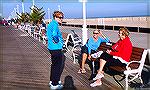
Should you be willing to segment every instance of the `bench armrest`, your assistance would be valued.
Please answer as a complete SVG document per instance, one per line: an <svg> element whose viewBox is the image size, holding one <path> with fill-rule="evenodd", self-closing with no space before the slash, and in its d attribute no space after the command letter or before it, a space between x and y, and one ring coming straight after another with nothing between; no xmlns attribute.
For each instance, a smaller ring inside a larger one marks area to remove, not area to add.
<svg viewBox="0 0 150 90"><path fill-rule="evenodd" d="M131 70L130 66L129 65L133 63L140 63L140 61L130 61L132 62L128 62L126 68L127 70Z"/></svg>

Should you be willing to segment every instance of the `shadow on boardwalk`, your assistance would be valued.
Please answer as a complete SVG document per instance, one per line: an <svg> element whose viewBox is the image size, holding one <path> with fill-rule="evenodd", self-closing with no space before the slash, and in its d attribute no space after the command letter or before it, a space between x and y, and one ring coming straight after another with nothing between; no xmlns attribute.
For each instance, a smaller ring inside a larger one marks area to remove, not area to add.
<svg viewBox="0 0 150 90"><path fill-rule="evenodd" d="M50 90L48 85L49 81L50 69L51 63L50 59L50 55L48 52L46 47L40 42L27 35L27 33L17 30L16 30L12 27L11 26L7 27L0 26L0 90ZM73 60L69 59L71 58L66 57L65 68L61 78L64 85L64 90L71 90L69 89L76 90L116 90L120 89L104 79L103 80L103 85L99 87L94 88L90 88L89 84L92 82L88 80L90 73L90 71L86 71L89 72L89 73L83 74L78 74L77 72L79 68L78 64L73 64Z"/></svg>

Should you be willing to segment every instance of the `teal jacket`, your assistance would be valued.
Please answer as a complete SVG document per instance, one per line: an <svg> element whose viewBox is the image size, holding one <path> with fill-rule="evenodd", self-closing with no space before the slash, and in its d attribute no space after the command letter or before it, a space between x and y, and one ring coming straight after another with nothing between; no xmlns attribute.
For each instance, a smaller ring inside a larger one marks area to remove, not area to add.
<svg viewBox="0 0 150 90"><path fill-rule="evenodd" d="M48 25L47 27L47 31L46 35L47 33L48 43L48 49L51 50L57 50L62 49L64 41L63 40L62 35L60 31L58 26L59 26L58 22L57 21L53 19ZM59 42L58 43L54 43L53 41L53 37L56 36L57 36L59 40Z"/></svg>

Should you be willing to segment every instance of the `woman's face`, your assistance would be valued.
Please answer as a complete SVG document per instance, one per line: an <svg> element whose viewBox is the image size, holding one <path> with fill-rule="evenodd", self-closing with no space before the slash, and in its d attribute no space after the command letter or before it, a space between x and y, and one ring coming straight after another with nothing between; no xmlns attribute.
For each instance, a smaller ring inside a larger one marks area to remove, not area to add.
<svg viewBox="0 0 150 90"><path fill-rule="evenodd" d="M57 22L61 24L63 19L63 17L64 16L60 15L56 17L55 18L55 19Z"/></svg>
<svg viewBox="0 0 150 90"><path fill-rule="evenodd" d="M98 31L94 31L93 34L93 38L97 39L99 35L99 32Z"/></svg>
<svg viewBox="0 0 150 90"><path fill-rule="evenodd" d="M119 34L119 38L122 40L125 39L126 36L122 34L124 33L121 31L119 31L118 36Z"/></svg>

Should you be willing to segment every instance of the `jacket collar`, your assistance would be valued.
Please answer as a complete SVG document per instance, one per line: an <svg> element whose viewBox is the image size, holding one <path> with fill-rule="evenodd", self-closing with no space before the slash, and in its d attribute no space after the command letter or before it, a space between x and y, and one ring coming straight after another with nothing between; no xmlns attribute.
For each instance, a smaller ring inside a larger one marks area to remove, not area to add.
<svg viewBox="0 0 150 90"><path fill-rule="evenodd" d="M52 22L53 22L58 25L59 25L57 21L53 19L52 18Z"/></svg>

